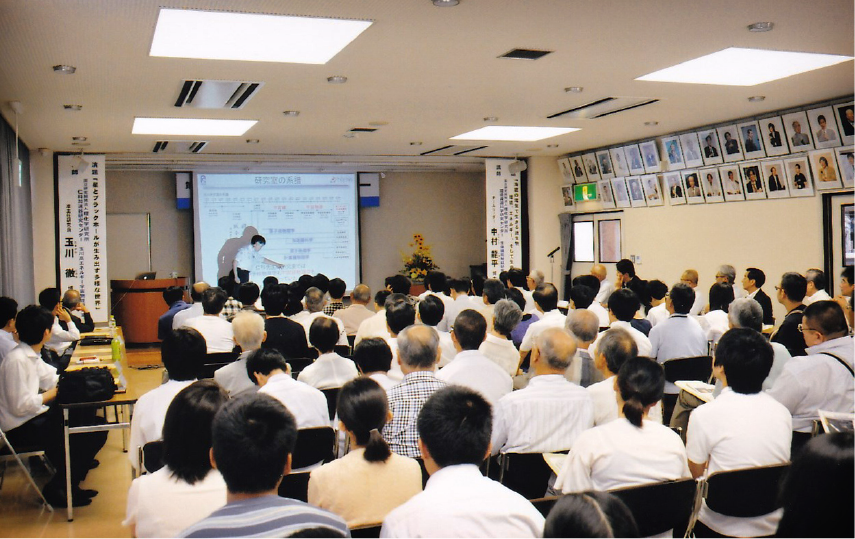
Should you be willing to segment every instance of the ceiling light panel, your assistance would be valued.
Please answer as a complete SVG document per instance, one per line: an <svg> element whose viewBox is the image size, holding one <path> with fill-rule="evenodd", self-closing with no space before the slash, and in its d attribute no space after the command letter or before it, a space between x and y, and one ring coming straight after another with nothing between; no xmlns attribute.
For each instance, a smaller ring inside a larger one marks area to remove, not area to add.
<svg viewBox="0 0 855 539"><path fill-rule="evenodd" d="M150 52L150 56L184 58L313 64L325 64L371 25L372 21L345 20L289 16L168 9L161 9L159 15Z"/></svg>
<svg viewBox="0 0 855 539"><path fill-rule="evenodd" d="M523 141L536 141L580 130L576 128L538 127L516 126L488 126L450 138L457 140Z"/></svg>
<svg viewBox="0 0 855 539"><path fill-rule="evenodd" d="M636 80L648 81L737 86L752 86L788 77L852 60L849 56L739 48L734 47L704 56L637 78Z"/></svg>
<svg viewBox="0 0 855 539"><path fill-rule="evenodd" d="M134 120L132 134L149 135L213 136L241 136L258 122L254 120L193 119L167 118L138 118Z"/></svg>

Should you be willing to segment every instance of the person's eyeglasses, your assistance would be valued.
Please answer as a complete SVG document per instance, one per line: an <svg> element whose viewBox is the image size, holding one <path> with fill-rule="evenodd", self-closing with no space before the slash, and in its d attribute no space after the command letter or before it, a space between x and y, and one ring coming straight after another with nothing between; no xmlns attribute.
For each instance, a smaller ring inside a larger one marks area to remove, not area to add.
<svg viewBox="0 0 855 539"><path fill-rule="evenodd" d="M803 333L812 331L821 334L822 336L822 333L818 330L806 327L802 324L797 325L799 333Z"/></svg>
<svg viewBox="0 0 855 539"><path fill-rule="evenodd" d="M779 286L775 286L774 289L777 291L779 291L783 289Z"/></svg>

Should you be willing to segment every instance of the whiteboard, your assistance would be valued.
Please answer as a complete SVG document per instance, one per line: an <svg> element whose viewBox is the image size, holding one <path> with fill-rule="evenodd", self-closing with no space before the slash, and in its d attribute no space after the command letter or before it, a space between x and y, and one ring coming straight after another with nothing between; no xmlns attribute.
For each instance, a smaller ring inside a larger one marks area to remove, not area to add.
<svg viewBox="0 0 855 539"><path fill-rule="evenodd" d="M107 224L108 236L107 241L108 279L132 279L142 272L151 271L151 248L150 213L123 213L111 214L107 213Z"/></svg>

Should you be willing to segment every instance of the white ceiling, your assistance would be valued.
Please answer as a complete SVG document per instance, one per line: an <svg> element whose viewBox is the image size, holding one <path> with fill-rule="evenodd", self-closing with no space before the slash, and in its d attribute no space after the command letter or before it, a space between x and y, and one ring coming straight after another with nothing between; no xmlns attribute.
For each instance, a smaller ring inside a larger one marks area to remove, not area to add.
<svg viewBox="0 0 855 539"><path fill-rule="evenodd" d="M580 150L644 138L853 94L853 61L755 87L685 85L634 81L638 76L731 46L853 55L853 0L756 0L748 1L686 0L462 0L456 8L437 8L428 0L230 0L2 0L0 8L0 111L14 125L8 101L21 101L25 111L18 119L21 137L31 149L80 150L71 145L73 136L88 136L87 152L105 152L113 166L131 168L186 168L196 162L215 161L254 169L312 162L319 167L371 169L416 168L477 169L485 156L563 155ZM160 7L222 10L374 20L374 24L326 65L309 65L160 58L147 56ZM134 116L255 119L260 121L242 138L212 138L202 154L187 157L151 153L155 141L164 137L131 135ZM455 143L448 138L484 126L487 116L498 117L498 124L579 127L580 131L533 143L487 142L488 148L460 156L418 156L422 152ZM261 80L265 84L242 110L211 110L173 107L184 79ZM596 120L545 117L608 96L658 97L659 103ZM555 51L538 61L507 60L496 57L516 47ZM342 134L373 122L389 122L374 132L347 139ZM775 29L768 33L749 33L745 26L756 21L774 21ZM66 63L78 67L75 76L55 75L50 66ZM345 75L350 80L342 86L326 83L330 75ZM62 104L83 104L81 112L64 111ZM564 93L567 86L584 86L581 94ZM748 103L748 96L765 95L763 103ZM283 110L300 110L297 118L283 117ZM653 128L643 124L652 119L660 123ZM246 138L261 140L259 144L246 144Z"/></svg>

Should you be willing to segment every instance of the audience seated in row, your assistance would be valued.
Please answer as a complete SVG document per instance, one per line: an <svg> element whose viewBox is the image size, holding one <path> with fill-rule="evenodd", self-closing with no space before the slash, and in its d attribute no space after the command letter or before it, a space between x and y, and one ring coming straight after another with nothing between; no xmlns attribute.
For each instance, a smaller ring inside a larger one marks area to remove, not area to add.
<svg viewBox="0 0 855 539"><path fill-rule="evenodd" d="M207 347L207 353L224 353L231 352L234 348L234 336L232 324L220 316L228 296L224 290L218 287L209 287L202 294L203 315L191 318L185 322L183 327L195 329L204 337Z"/></svg>
<svg viewBox="0 0 855 539"><path fill-rule="evenodd" d="M204 313L202 302L202 293L209 288L208 284L200 281L192 285L190 289L190 296L193 303L186 309L184 309L174 315L172 321L172 329L178 329L184 326L186 322L192 318L202 316Z"/></svg>
<svg viewBox="0 0 855 539"><path fill-rule="evenodd" d="M358 376L358 372L352 360L343 357L333 351L339 339L340 331L337 321L333 318L321 315L314 318L309 331L309 339L312 346L316 348L320 354L316 361L303 369L298 376L298 380L318 389L325 389L338 388L348 381Z"/></svg>
<svg viewBox="0 0 855 539"><path fill-rule="evenodd" d="M261 347L266 337L264 320L259 314L248 312L242 312L237 315L231 324L233 329L233 345L237 345L242 350L236 361L217 369L214 373L214 379L228 392L230 397L235 398L244 394L257 391L257 387L249 377L247 372L246 365L250 354Z"/></svg>
<svg viewBox="0 0 855 539"><path fill-rule="evenodd" d="M290 369L285 359L278 351L270 349L259 349L250 353L246 362L246 371L250 379L259 387L258 392L272 396L285 405L294 417L298 429L330 426L329 412L326 398L321 391L303 382L296 380L291 376Z"/></svg>
<svg viewBox="0 0 855 539"><path fill-rule="evenodd" d="M523 313L517 304L508 299L501 299L494 305L492 329L486 334L486 338L479 346L479 352L495 363L512 377L517 375L519 366L519 353L512 341L512 332L522 318Z"/></svg>

